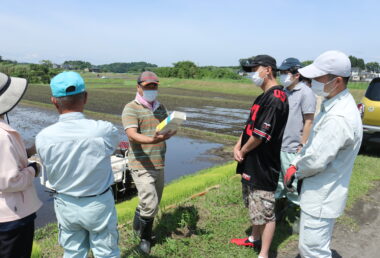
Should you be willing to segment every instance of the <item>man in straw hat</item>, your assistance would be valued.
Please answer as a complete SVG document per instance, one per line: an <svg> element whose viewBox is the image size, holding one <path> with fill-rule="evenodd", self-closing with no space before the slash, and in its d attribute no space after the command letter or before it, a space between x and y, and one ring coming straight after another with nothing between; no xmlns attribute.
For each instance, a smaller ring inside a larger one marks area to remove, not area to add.
<svg viewBox="0 0 380 258"><path fill-rule="evenodd" d="M38 199L33 182L34 177L38 174L38 169L36 163L28 164L27 153L22 139L19 133L4 121L4 115L13 109L21 99L27 88L27 81L22 78L16 78L7 76L6 74L0 73L0 257L30 257L31 253L34 233L34 221L36 217L36 212L42 205L41 201Z"/></svg>
<svg viewBox="0 0 380 258"><path fill-rule="evenodd" d="M335 220L343 213L347 197L349 183L355 159L359 151L363 134L361 118L354 99L347 89L347 85L351 72L351 64L349 59L344 53L337 51L327 51L316 58L312 64L298 70L303 77L312 79L312 89L317 95L326 98L322 103L321 111L316 118L308 141L299 155L291 163L284 178L284 184L290 187L294 178L303 179L300 197L301 216L300 223L299 249L302 257L331 257L330 243Z"/></svg>

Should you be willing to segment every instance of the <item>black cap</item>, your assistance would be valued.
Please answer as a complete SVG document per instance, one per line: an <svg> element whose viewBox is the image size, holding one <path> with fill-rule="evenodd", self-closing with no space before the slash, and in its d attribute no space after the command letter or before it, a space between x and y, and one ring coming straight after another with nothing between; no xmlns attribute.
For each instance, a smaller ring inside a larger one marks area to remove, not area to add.
<svg viewBox="0 0 380 258"><path fill-rule="evenodd" d="M246 72L251 72L252 67L261 66L266 66L266 67L270 66L275 72L277 69L276 60L272 57L268 55L258 55L251 59L247 59L245 63L243 64L242 65L243 70Z"/></svg>
<svg viewBox="0 0 380 258"><path fill-rule="evenodd" d="M283 71L288 70L292 68L296 68L297 69L302 67L302 65L300 61L296 58L286 58L278 68L278 70L279 70Z"/></svg>

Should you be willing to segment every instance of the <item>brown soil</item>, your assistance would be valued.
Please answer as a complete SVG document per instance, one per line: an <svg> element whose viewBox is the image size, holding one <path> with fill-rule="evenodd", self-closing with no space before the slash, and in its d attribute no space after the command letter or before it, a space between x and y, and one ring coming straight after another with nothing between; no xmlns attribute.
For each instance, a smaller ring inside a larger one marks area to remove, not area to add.
<svg viewBox="0 0 380 258"><path fill-rule="evenodd" d="M208 154L214 155L218 157L220 160L225 161L229 161L233 160L233 146L231 145L226 145L228 146L224 146L217 148L212 149L208 151Z"/></svg>
<svg viewBox="0 0 380 258"><path fill-rule="evenodd" d="M165 105L168 110L177 110L182 107L199 109L205 106L210 106L224 108L230 108L248 110L255 97L247 96L241 96L229 94L209 92L205 91L189 90L173 88L170 89L164 88L160 90L160 101ZM88 89L89 97L86 106L86 110L108 114L121 115L124 105L134 99L136 93L134 89L110 88L91 89ZM30 85L23 99L51 104L50 99L51 93L49 87L44 87L36 85ZM241 130L241 125L226 129L220 128L209 128L208 130L219 133L226 133L235 135L239 135ZM208 118L202 117L195 119L200 122L205 122ZM199 129L205 129L197 125L192 125L188 127Z"/></svg>
<svg viewBox="0 0 380 258"><path fill-rule="evenodd" d="M380 209L380 191L378 191L380 185L378 181L372 191L360 200L356 202L354 207L346 213L358 223L359 230L355 231L346 225L338 224L335 229L331 248L342 257L348 258L365 257L380 257L380 215L379 217Z"/></svg>
<svg viewBox="0 0 380 258"><path fill-rule="evenodd" d="M355 258L366 257L371 258L380 257L380 207L380 190L379 192L380 182L377 182L376 185L371 192L356 202L355 205L345 214L357 223L357 228L353 227L345 223L338 223L335 225L331 247L334 258L342 257L347 258ZM285 250L278 253L277 257L297 257L298 253L297 241L293 241Z"/></svg>
<svg viewBox="0 0 380 258"><path fill-rule="evenodd" d="M254 97L248 96L243 96L228 94L203 91L191 90L172 88L170 89L164 88L160 90L160 100L168 109L172 110L178 107L191 107L198 108L206 105L211 106L227 108L238 108L249 109L250 105L254 101ZM125 104L134 99L136 93L134 89L110 88L104 88L92 89L88 89L89 95L88 103L86 105L86 109L97 112L102 112L112 114L121 114ZM49 87L44 87L36 85L30 85L28 90L25 95L25 99L33 101L37 101L45 103L50 103L51 92ZM204 101L206 97L208 101Z"/></svg>

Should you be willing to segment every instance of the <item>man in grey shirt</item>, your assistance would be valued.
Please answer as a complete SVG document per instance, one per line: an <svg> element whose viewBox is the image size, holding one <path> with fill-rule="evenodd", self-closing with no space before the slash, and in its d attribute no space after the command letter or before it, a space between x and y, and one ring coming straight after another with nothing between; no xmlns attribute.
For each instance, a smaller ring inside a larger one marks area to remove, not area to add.
<svg viewBox="0 0 380 258"><path fill-rule="evenodd" d="M283 178L290 164L307 141L312 127L316 105L316 99L314 94L310 88L303 82L303 78L297 70L303 66L297 58L286 58L278 69L280 72L280 82L285 87L285 91L288 97L289 105L289 115L283 137L281 152L281 171L275 197L277 199L278 211L283 211L286 206L287 201L286 198L292 203L299 207L299 200L297 191L288 191L286 187L284 187ZM297 187L297 181L294 180L293 185L295 190ZM279 213L279 219L281 219L281 213Z"/></svg>

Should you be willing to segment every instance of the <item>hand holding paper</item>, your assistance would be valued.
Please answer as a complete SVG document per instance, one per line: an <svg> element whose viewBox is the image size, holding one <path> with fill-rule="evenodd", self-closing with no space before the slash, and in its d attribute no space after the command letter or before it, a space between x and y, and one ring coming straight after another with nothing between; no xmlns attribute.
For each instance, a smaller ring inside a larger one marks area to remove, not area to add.
<svg viewBox="0 0 380 258"><path fill-rule="evenodd" d="M156 129L157 134L161 135L169 133L169 134L174 132L175 133L179 127L186 119L186 113L177 111L173 111L170 115L157 126Z"/></svg>

